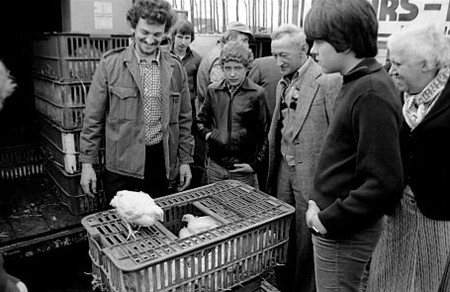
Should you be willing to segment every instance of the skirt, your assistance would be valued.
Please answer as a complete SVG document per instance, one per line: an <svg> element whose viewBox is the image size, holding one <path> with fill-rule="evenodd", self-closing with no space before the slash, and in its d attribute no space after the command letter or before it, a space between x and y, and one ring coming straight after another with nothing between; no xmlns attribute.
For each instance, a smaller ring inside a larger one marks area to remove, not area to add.
<svg viewBox="0 0 450 292"><path fill-rule="evenodd" d="M367 292L437 292L444 276L445 267L450 255L450 221L439 221L430 219L424 216L418 208L411 190L408 186L405 190L400 206L396 210L393 216L386 216L385 227L371 260Z"/></svg>

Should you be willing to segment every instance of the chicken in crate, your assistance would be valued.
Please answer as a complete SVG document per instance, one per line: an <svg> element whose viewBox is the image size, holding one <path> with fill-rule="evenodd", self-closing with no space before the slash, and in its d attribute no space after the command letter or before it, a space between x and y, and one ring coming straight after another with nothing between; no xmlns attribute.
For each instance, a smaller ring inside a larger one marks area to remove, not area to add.
<svg viewBox="0 0 450 292"><path fill-rule="evenodd" d="M127 241L131 237L136 240L135 233L132 229L132 225L136 225L139 230L142 226L147 227L151 227L158 221L163 221L164 217L164 212L154 201L149 195L143 192L136 192L123 190L118 192L112 200L110 204L114 207L119 217L123 220L128 232Z"/></svg>
<svg viewBox="0 0 450 292"><path fill-rule="evenodd" d="M94 286L104 291L121 292L125 291L142 292L165 291L226 291L258 277L267 269L286 262L290 223L295 209L291 206L250 186L234 180L227 180L153 200L157 207L152 207L152 211L142 203L138 206L129 206L131 213L117 208L85 216L81 221L87 232L94 279ZM139 224L137 218L146 216L152 215L151 224ZM163 212L163 217L160 221L159 207Z"/></svg>

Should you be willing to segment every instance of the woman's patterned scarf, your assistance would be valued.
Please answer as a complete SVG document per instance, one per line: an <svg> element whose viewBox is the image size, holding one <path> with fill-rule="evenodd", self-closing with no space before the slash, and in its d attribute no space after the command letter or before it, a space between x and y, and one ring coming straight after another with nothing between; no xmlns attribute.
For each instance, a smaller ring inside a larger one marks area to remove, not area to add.
<svg viewBox="0 0 450 292"><path fill-rule="evenodd" d="M410 95L406 93L404 94L405 102L403 108L403 114L407 123L412 130L421 122L430 110L434 104L440 94L443 90L450 76L450 67L446 67L441 69L435 78L419 93L414 95Z"/></svg>

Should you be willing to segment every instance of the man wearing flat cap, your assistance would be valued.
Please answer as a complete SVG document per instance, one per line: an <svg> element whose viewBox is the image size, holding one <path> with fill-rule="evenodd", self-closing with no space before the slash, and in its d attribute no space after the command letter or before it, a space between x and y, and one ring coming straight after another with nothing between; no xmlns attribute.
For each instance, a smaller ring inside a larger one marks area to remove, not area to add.
<svg viewBox="0 0 450 292"><path fill-rule="evenodd" d="M231 22L226 31L221 37L214 48L206 55L203 57L198 69L197 78L197 83L198 99L197 110L201 107L206 96L207 88L210 83L221 81L224 75L219 61L220 53L224 44L231 42L240 42L246 44L248 47L249 40L253 38L253 35L247 26L239 22Z"/></svg>

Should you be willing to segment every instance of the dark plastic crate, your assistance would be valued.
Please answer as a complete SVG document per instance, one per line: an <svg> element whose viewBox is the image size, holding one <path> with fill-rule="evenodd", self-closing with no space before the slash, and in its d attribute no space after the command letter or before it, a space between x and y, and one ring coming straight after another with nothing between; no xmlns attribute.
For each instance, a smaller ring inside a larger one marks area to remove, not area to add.
<svg viewBox="0 0 450 292"><path fill-rule="evenodd" d="M247 281L260 276L265 270L286 261L290 223L295 209L287 204L238 181L228 180L154 200L164 211L164 223L158 222L150 228L142 228L137 232L135 240L127 240L127 230L124 223L117 215L114 209L89 215L81 220L88 233L89 253L93 262L95 278L100 281L109 281L103 285L109 291L131 291L140 292L165 291L224 291L241 285ZM186 212L201 215L210 215L222 224L208 231L181 239L176 235L183 226L181 219Z"/></svg>
<svg viewBox="0 0 450 292"><path fill-rule="evenodd" d="M73 175L67 174L61 167L52 160L49 160L44 163L44 169L56 186L56 194L62 203L67 206L70 212L75 215L79 215L91 213L105 209L109 202L106 202L106 196L103 189L102 172L101 168L96 170L97 176L97 192L94 197L84 194L81 188L80 182L81 174Z"/></svg>
<svg viewBox="0 0 450 292"><path fill-rule="evenodd" d="M91 80L99 61L104 53L112 49L128 46L130 37L129 35L116 35L92 36L88 34L70 33L47 33L33 38L32 63L33 72L37 74L57 80Z"/></svg>
<svg viewBox="0 0 450 292"><path fill-rule="evenodd" d="M32 144L30 145L22 145L10 147L4 147L0 148L0 179L15 179L43 173L43 163L46 158L41 149L41 144Z"/></svg>
<svg viewBox="0 0 450 292"><path fill-rule="evenodd" d="M48 155L52 158L69 174L75 174L81 172L81 162L79 161L80 151L80 138L81 130L65 130L55 125L54 125L43 117L39 117L40 128L40 132L44 149L48 152ZM99 158L98 165L105 165L105 153L103 145L99 152Z"/></svg>
<svg viewBox="0 0 450 292"><path fill-rule="evenodd" d="M35 104L37 112L44 116L48 119L53 123L57 125L66 130L73 130L81 128L83 124L84 112L85 106L62 106L46 98L39 96L35 95Z"/></svg>
<svg viewBox="0 0 450 292"><path fill-rule="evenodd" d="M74 107L85 106L86 99L90 86L90 81L81 82L83 81L61 82L34 75L36 76L33 76L34 94L51 102L58 106L65 107Z"/></svg>

